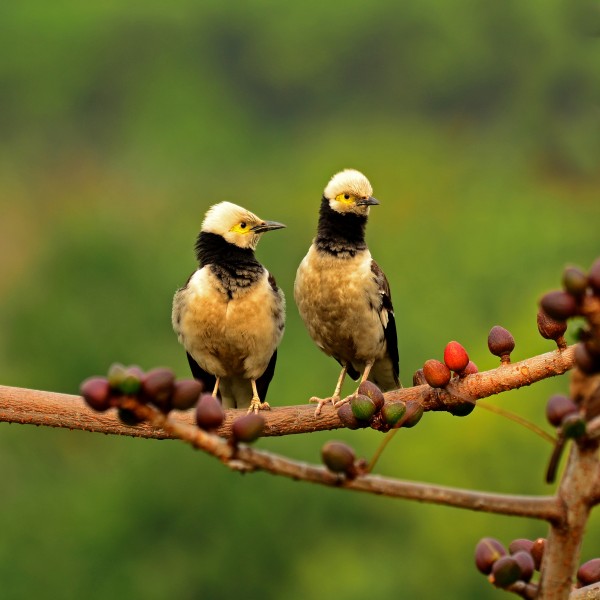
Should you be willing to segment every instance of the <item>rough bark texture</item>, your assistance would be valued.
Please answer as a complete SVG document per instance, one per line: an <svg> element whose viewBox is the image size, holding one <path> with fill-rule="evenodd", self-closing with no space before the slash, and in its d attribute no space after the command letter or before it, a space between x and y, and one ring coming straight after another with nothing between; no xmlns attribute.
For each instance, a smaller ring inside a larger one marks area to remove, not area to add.
<svg viewBox="0 0 600 600"><path fill-rule="evenodd" d="M146 424L130 427L122 425L112 409L102 414L90 410L80 396L5 386L0 386L0 421L74 429L111 434L160 439L172 437L166 432ZM423 404L425 410L446 410L453 405L469 400L473 401L509 390L529 385L542 379L562 374L572 367L574 346L562 350L557 350L460 379L452 381L446 390L434 389L427 385L399 389L385 394L386 401L416 400ZM337 416L337 412L330 406L326 406L317 418L314 414L314 405L303 404L298 406L277 407L261 413L266 421L264 436L277 436L335 429L343 427ZM228 437L233 419L245 414L245 410L227 410L225 422L218 432L220 436ZM193 416L190 412L184 413L176 412L177 418L186 423L193 423Z"/></svg>

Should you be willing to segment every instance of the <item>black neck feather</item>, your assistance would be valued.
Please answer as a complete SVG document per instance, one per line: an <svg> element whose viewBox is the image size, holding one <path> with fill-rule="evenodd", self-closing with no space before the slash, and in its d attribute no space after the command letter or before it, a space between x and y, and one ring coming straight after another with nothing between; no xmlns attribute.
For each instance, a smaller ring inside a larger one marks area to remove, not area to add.
<svg viewBox="0 0 600 600"><path fill-rule="evenodd" d="M257 276L263 271L263 267L255 257L254 252L251 248L241 248L228 242L221 236L216 234L205 232L200 232L195 245L196 257L201 267L209 265L225 270L229 275L235 277L248 278L248 275L254 274Z"/></svg>
<svg viewBox="0 0 600 600"><path fill-rule="evenodd" d="M368 217L350 213L338 213L329 206L329 200L323 197L320 209L318 228L315 243L319 250L338 256L354 256L359 252L367 249L365 238L365 229Z"/></svg>

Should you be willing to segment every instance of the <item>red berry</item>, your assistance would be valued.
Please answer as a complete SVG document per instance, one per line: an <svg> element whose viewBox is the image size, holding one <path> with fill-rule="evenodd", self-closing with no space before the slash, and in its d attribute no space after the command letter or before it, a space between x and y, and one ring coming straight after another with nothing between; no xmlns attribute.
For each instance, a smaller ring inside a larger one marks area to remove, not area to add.
<svg viewBox="0 0 600 600"><path fill-rule="evenodd" d="M451 341L446 346L444 352L444 361L447 367L451 370L458 373L464 370L469 362L469 357L464 347L456 341Z"/></svg>

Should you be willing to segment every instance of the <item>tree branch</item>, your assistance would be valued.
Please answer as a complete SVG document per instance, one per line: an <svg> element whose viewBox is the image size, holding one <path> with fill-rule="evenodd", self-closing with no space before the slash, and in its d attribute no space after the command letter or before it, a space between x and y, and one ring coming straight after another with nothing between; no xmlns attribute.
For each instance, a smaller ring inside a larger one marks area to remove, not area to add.
<svg viewBox="0 0 600 600"><path fill-rule="evenodd" d="M122 403L123 407L134 411L138 416L151 422L154 427L163 429L178 438L218 458L230 468L246 471L261 470L272 474L338 488L455 507L477 511L539 519L554 522L563 519L562 505L552 496L529 496L487 493L417 482L410 482L376 475L361 475L353 479L333 473L323 467L293 460L283 456L245 446L236 447L223 438L172 418L147 405L143 405L133 398L125 398Z"/></svg>
<svg viewBox="0 0 600 600"><path fill-rule="evenodd" d="M0 422L40 425L119 435L160 439L172 437L169 433L146 424L133 427L123 425L112 411L100 413L90 410L80 396L6 386L0 386ZM426 410L445 410L468 399L475 400L528 385L543 379L562 374L573 366L574 345L562 350L557 350L514 363L452 381L445 390L435 389L427 385L399 389L385 394L386 401L419 401ZM314 405L304 404L295 406L277 407L262 413L266 423L264 436L277 436L335 429L343 427L332 407L325 407L320 416L314 417ZM233 420L245 414L245 410L227 410L225 420L217 434L228 438ZM193 423L193 413L177 413L177 418L186 423Z"/></svg>

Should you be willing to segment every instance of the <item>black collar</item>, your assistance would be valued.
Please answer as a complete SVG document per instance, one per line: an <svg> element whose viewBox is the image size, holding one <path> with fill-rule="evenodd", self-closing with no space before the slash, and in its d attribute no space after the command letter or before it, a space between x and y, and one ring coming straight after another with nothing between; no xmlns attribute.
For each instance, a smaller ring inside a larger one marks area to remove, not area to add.
<svg viewBox="0 0 600 600"><path fill-rule="evenodd" d="M337 256L354 256L359 252L367 249L365 238L365 229L368 217L350 213L338 213L331 208L328 199L323 196L321 204L318 227L315 243L318 250Z"/></svg>

